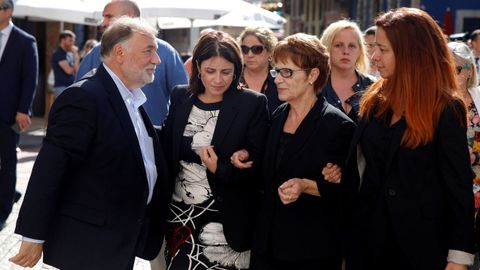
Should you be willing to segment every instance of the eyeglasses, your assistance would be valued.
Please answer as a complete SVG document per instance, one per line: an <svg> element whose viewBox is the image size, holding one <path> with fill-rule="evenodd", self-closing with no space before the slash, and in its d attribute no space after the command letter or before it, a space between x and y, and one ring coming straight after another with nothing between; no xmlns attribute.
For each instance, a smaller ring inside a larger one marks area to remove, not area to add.
<svg viewBox="0 0 480 270"><path fill-rule="evenodd" d="M0 6L0 10L6 10L11 8L8 6Z"/></svg>
<svg viewBox="0 0 480 270"><path fill-rule="evenodd" d="M466 63L468 64L464 64L463 66L456 66L457 75L458 74L460 74L461 73L463 69L470 69L471 65L470 67L470 64Z"/></svg>
<svg viewBox="0 0 480 270"><path fill-rule="evenodd" d="M250 50L253 54L257 55L262 53L264 49L264 46L260 45L256 45L249 47L245 45L241 45L241 50L243 54L247 55L249 52Z"/></svg>
<svg viewBox="0 0 480 270"><path fill-rule="evenodd" d="M301 69L293 70L289 68L275 68L270 70L270 75L275 78L279 73L283 78L288 78L292 77L294 72L299 71L305 71L310 69Z"/></svg>

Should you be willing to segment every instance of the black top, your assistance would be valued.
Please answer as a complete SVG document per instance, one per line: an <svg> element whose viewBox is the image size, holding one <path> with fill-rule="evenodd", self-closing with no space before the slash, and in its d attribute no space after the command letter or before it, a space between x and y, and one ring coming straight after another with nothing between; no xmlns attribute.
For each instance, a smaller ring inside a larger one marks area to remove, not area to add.
<svg viewBox="0 0 480 270"><path fill-rule="evenodd" d="M268 102L268 109L270 116L276 110L278 106L282 104L283 102L279 100L278 96L277 87L274 81L274 78L268 73L267 77L262 86L261 91L267 98ZM250 88L249 87L242 73L242 77L240 79L240 83L241 83L243 87L248 88ZM271 67L268 68L271 69Z"/></svg>
<svg viewBox="0 0 480 270"><path fill-rule="evenodd" d="M286 147L292 140L294 136L294 134L285 132L281 132L283 133L280 136L278 145L277 149L276 164L276 168L278 171L280 163L284 155Z"/></svg>
<svg viewBox="0 0 480 270"><path fill-rule="evenodd" d="M202 164L202 162L198 154L197 154L193 151L191 146L192 144L192 137L183 136L182 139L180 150L180 159L184 161L189 162L200 164ZM194 101L194 105L198 108L205 111L215 111L220 109L221 103L222 102L212 103L203 103L201 100L197 99Z"/></svg>
<svg viewBox="0 0 480 270"><path fill-rule="evenodd" d="M51 62L54 73L54 85L55 87L60 86L65 86L65 87L70 85L74 82L75 76L66 73L59 64L59 62L64 60L68 62L70 66L73 66L74 62L73 56L65 51L60 47L58 47L53 54Z"/></svg>
<svg viewBox="0 0 480 270"><path fill-rule="evenodd" d="M389 126L391 116L391 112L385 119L381 119L373 118L370 124L365 128L364 135L361 139L361 144L365 158L370 161L367 163L364 178L364 182L362 187L363 191L370 192L379 191L384 184L385 172L387 165L387 160L394 133L399 129L400 123L405 121L403 118L391 126Z"/></svg>

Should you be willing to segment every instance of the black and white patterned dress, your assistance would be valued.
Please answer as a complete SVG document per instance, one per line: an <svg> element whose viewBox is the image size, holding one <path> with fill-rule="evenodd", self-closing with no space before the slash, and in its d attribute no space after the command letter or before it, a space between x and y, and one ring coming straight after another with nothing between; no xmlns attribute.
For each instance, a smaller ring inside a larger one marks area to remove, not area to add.
<svg viewBox="0 0 480 270"><path fill-rule="evenodd" d="M197 99L190 113L183 135L180 153L180 169L175 179L175 185L172 200L170 206L170 215L168 221L170 225L170 230L166 253L167 269L173 270L230 269L247 269L249 264L250 252L236 252L227 244L220 221L218 208L208 181L206 172L207 168L202 163L198 154L201 147L210 146L220 110L220 103L206 104Z"/></svg>

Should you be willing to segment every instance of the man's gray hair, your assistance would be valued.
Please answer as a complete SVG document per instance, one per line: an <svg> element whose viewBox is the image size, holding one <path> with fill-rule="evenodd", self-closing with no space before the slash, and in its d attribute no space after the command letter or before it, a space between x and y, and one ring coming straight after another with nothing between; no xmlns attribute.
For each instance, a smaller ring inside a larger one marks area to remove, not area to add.
<svg viewBox="0 0 480 270"><path fill-rule="evenodd" d="M126 45L135 32L155 38L157 33L157 31L149 24L146 21L139 18L133 18L122 16L114 22L107 28L102 37L101 42L100 56L104 59L109 56L111 52L115 45L120 44Z"/></svg>

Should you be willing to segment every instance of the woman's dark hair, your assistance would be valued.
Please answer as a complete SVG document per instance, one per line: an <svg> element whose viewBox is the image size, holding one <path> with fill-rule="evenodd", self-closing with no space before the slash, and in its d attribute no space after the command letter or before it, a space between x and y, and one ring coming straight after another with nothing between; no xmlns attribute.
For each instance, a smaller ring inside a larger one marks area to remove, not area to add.
<svg viewBox="0 0 480 270"><path fill-rule="evenodd" d="M229 34L219 31L212 31L202 35L195 46L192 58L192 74L189 86L190 91L196 94L204 93L205 88L200 78L200 73L199 68L202 62L218 55L234 65L234 78L232 82L232 85L238 86L239 79L241 75L243 66L243 60L239 45L235 41Z"/></svg>

